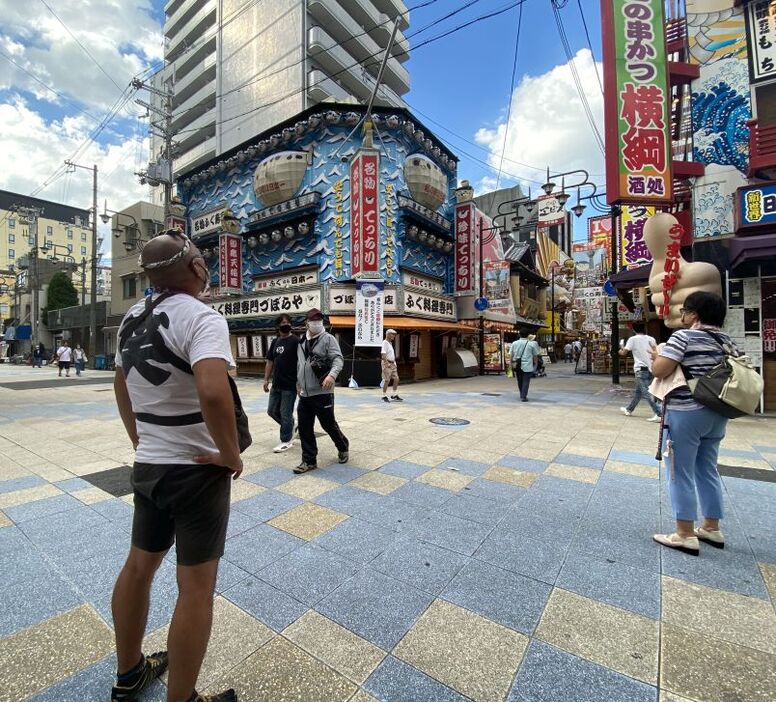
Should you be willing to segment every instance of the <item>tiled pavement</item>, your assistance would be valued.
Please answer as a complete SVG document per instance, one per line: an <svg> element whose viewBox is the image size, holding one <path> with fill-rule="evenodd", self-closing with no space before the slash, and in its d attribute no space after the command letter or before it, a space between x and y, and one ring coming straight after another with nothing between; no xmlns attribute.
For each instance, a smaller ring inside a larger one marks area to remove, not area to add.
<svg viewBox="0 0 776 702"><path fill-rule="evenodd" d="M383 405L372 390L338 390L338 415L353 445L350 465L337 465L329 439L321 439L321 469L299 478L290 473L299 451L278 457L269 452L278 435L263 411L267 400L256 383L241 383L256 442L247 454L245 476L235 483L228 542L219 575L213 635L199 684L205 690L234 684L244 700L323 702L501 700L513 702L751 702L776 700L776 482L725 477L728 545L724 552L704 547L698 559L662 550L649 537L672 522L654 453L657 429L639 417L624 418L617 409L623 402L602 377L574 377L552 366L548 378L535 380L529 404L515 403L513 382L503 378L432 382L401 389L406 403ZM132 461L107 384L0 391L0 701L105 700L115 664L109 605L112 585L127 548L132 515L131 499L93 486L92 476ZM731 423L719 462L773 476L776 454L773 419L744 419ZM163 648L175 595L174 556L169 555L156 579L148 630L148 649ZM34 380L31 370L0 367L0 382ZM463 428L430 425L433 416L459 416L472 422ZM164 701L164 686L159 682L144 699Z"/></svg>

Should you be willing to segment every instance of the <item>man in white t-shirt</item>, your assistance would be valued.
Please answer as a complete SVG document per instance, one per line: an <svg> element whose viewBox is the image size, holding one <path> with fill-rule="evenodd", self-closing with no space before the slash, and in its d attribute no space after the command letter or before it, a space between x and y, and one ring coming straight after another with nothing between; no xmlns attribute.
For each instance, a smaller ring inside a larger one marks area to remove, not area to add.
<svg viewBox="0 0 776 702"><path fill-rule="evenodd" d="M118 661L117 681L113 689L112 701L133 700L169 666L167 700L194 702L235 702L236 696L232 689L211 697L198 695L194 689L210 635L214 591L219 559L223 554L229 514L231 480L242 472L234 401L227 373L234 366L226 320L198 298L209 282L209 269L197 247L176 229L152 239L144 248L139 262L157 292L130 309L119 328L114 385L121 420L137 453L132 475L135 508L130 553L114 587L112 606ZM169 655L163 652L142 656L141 645L146 627L150 590L155 572L174 541L176 545L178 597L168 636Z"/></svg>
<svg viewBox="0 0 776 702"><path fill-rule="evenodd" d="M391 397L392 400L400 402L404 400L398 395L399 379L395 353L394 342L397 335L396 331L392 329L388 329L385 333L385 338L382 343L381 354L381 364L383 384L382 391L382 400L387 403L390 402L387 393L389 386L393 385L393 393Z"/></svg>
<svg viewBox="0 0 776 702"><path fill-rule="evenodd" d="M69 373L72 360L72 350L67 341L63 341L61 346L57 349L58 375L60 378L62 374L62 370L66 370L66 377L69 377Z"/></svg>
<svg viewBox="0 0 776 702"><path fill-rule="evenodd" d="M649 391L649 387L652 381L652 353L657 347L656 340L652 337L645 334L645 327L643 322L634 322L633 327L635 334L628 339L624 347L619 350L620 356L626 356L628 352L633 353L634 363L635 385L633 396L627 407L621 407L621 411L627 416L631 415L643 397L647 400L654 414L646 421L655 422L660 421L661 412L660 408Z"/></svg>

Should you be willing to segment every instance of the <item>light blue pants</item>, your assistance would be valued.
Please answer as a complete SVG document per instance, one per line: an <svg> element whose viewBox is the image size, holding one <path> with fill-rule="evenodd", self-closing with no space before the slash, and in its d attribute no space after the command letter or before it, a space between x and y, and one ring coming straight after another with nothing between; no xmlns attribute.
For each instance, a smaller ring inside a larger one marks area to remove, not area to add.
<svg viewBox="0 0 776 702"><path fill-rule="evenodd" d="M671 410L669 405L665 421L666 429L664 441L672 441L671 451L667 453L664 445L666 469L666 478L669 488L674 518L680 520L693 521L697 520L697 502L700 502L702 517L720 520L723 516L721 480L717 471L717 463L720 443L725 435L727 418L705 407L687 411Z"/></svg>

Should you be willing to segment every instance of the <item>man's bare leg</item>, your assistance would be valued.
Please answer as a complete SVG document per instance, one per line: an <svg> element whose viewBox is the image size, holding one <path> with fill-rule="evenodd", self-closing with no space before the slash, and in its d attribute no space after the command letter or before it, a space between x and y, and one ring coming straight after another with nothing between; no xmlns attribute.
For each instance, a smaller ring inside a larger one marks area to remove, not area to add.
<svg viewBox="0 0 776 702"><path fill-rule="evenodd" d="M218 559L194 566L186 566L178 565L177 574L179 593L168 636L169 669L167 702L188 702L195 687L203 659L206 652L212 626L213 601L218 564Z"/></svg>

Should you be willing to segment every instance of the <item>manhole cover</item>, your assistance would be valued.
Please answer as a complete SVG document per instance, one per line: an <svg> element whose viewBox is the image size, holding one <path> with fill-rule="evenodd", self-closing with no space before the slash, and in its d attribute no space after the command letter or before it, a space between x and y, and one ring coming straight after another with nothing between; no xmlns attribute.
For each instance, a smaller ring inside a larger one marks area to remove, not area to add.
<svg viewBox="0 0 776 702"><path fill-rule="evenodd" d="M430 422L438 425L455 426L462 426L470 424L470 421L465 419L450 417L436 417L429 419Z"/></svg>
<svg viewBox="0 0 776 702"><path fill-rule="evenodd" d="M485 393L481 393L481 395L491 397L496 397L501 396L501 393L495 393L483 392Z"/></svg>

